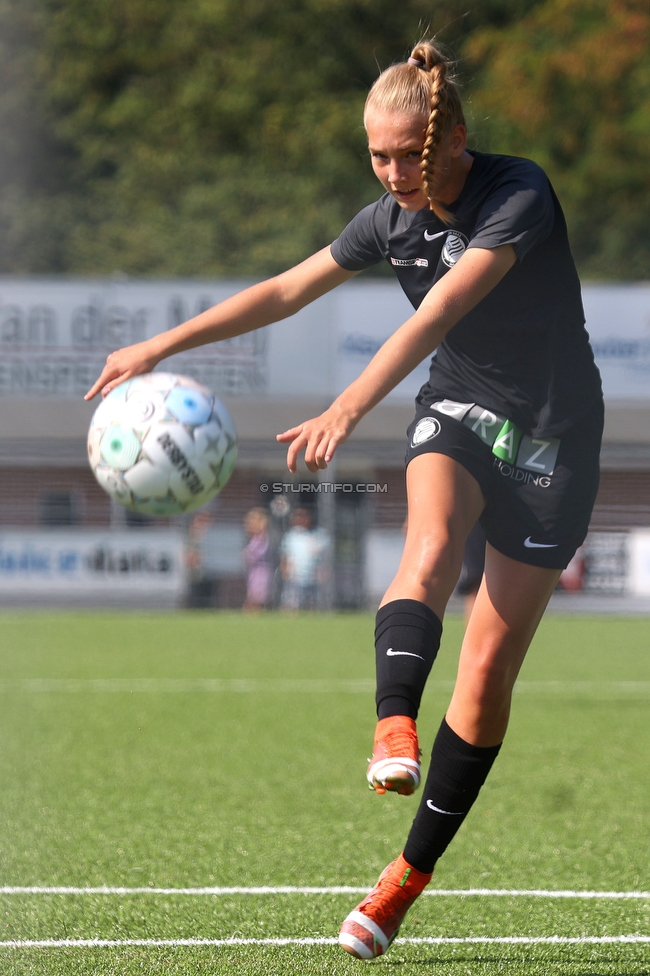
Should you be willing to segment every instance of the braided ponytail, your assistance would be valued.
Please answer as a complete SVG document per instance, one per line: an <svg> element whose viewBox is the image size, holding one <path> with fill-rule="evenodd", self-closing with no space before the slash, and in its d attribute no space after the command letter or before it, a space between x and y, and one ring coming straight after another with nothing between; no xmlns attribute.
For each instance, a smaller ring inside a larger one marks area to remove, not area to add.
<svg viewBox="0 0 650 976"><path fill-rule="evenodd" d="M420 115L427 120L421 165L423 187L435 213L444 223L451 224L453 219L443 206L434 200L436 158L442 137L453 129L455 125L465 123L459 92L452 71L452 62L447 59L431 40L423 40L414 47L408 60L390 67L381 74L372 87L366 101L364 117L370 108L385 112Z"/></svg>

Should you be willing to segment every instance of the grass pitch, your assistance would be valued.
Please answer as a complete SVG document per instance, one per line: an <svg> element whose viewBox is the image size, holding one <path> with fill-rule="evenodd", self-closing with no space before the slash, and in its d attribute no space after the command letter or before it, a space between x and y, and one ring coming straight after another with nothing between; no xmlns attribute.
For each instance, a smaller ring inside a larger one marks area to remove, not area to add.
<svg viewBox="0 0 650 976"><path fill-rule="evenodd" d="M650 973L650 943L584 942L618 936L650 937L650 899L464 895L422 897L402 926L405 939L483 939L456 943L404 942L374 963L355 962L330 942L358 893L172 894L158 889L279 886L368 887L403 845L417 800L394 796L377 797L365 789L365 766L374 724L370 615L306 616L215 614L3 614L0 652L2 747L0 754L0 885L10 888L63 886L82 890L70 894L1 893L2 941L113 940L118 946L0 947L1 974L109 974L347 974L369 965L404 975L441 970L450 976L506 973L520 976L641 976ZM432 888L636 893L649 891L650 620L550 618L543 622L522 674L506 745L474 809L436 871ZM419 726L426 755L449 698L462 631L460 620L447 619L441 652L425 696ZM181 945L190 940L259 940L251 944ZM555 937L575 942L501 942L488 940ZM101 886L147 892L88 893ZM160 940L164 945L127 945L127 940Z"/></svg>

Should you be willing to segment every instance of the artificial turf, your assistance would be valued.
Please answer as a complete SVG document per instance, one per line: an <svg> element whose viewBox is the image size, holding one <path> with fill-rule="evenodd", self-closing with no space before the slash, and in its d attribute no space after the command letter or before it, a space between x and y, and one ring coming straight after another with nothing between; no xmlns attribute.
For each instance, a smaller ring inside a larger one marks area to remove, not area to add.
<svg viewBox="0 0 650 976"><path fill-rule="evenodd" d="M393 796L377 797L363 787L373 725L371 616L92 613L54 614L3 613L1 618L0 886L210 887L215 886L368 886L402 847L417 800ZM649 890L650 621L638 619L549 617L543 622L523 671L507 742L475 808L436 871L432 887L630 892ZM650 944L523 945L466 943L457 945L402 944L374 964L356 962L332 945L0 948L0 973L12 974L275 973L336 974L375 964L404 975L443 968L445 973L586 976L639 976L650 973ZM2 941L40 939L331 938L359 895L51 895L1 894ZM593 900L450 896L419 899L401 932L408 937L606 936L650 934L650 898ZM448 701L462 630L461 620L451 618L424 701L419 726L426 754Z"/></svg>

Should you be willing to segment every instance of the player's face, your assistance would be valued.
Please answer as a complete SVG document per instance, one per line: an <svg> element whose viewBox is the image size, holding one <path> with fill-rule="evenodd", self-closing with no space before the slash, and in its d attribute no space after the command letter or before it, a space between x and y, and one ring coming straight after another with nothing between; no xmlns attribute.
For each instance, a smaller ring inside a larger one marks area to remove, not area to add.
<svg viewBox="0 0 650 976"><path fill-rule="evenodd" d="M375 111L370 108L365 120L373 171L384 187L397 201L403 209L411 211L419 210L429 206L429 201L422 188L421 159L426 127L426 119L422 117Z"/></svg>
<svg viewBox="0 0 650 976"><path fill-rule="evenodd" d="M427 121L423 116L374 111L369 109L365 121L373 170L384 187L397 201L402 208L411 211L420 210L430 205L422 186L421 160ZM457 125L451 132L442 137L435 159L433 189L435 199L443 203L451 203L456 199L464 181L468 167L462 163L471 165L471 158L465 151L466 131L463 125Z"/></svg>

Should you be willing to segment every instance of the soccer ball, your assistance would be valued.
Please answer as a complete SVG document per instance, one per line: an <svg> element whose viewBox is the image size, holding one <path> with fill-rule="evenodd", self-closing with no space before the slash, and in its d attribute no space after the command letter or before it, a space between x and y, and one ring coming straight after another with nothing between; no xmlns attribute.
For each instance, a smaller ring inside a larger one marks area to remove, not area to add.
<svg viewBox="0 0 650 976"><path fill-rule="evenodd" d="M188 377L165 373L154 373L136 377L121 384L109 393L94 413L88 435L88 453L91 468L99 483L111 497L133 511L152 516L172 516L197 508L216 495L228 481L237 458L237 437L232 417L224 405L204 386Z"/></svg>

